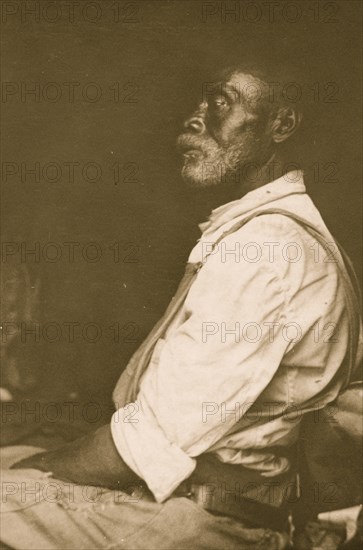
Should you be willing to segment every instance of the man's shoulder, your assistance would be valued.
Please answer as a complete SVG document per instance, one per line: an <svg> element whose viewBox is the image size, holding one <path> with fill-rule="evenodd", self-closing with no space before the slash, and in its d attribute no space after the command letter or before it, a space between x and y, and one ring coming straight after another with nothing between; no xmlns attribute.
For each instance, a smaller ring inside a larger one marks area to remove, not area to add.
<svg viewBox="0 0 363 550"><path fill-rule="evenodd" d="M219 244L219 250L224 253L226 263L231 263L232 252L238 253L239 257L244 260L244 268L257 273L266 270L273 271L281 278L289 277L298 281L306 278L319 279L328 276L335 281L336 277L336 266L333 262L334 252L337 248L324 224L310 216L306 218L307 223L325 237L326 241L331 243L332 251L332 260L327 256L327 252L312 232L291 213L291 215L275 212L257 216L238 228L238 222L226 232Z"/></svg>
<svg viewBox="0 0 363 550"><path fill-rule="evenodd" d="M257 215L245 223L243 219L236 221L224 234L225 238L229 238L232 240L244 241L247 239L252 239L259 242L260 241L270 240L274 238L283 241L287 241L292 238L297 239L302 242L306 240L306 230L303 225L298 222L296 215L292 212L280 213L282 212L265 212L261 210ZM306 220L310 223L312 221Z"/></svg>

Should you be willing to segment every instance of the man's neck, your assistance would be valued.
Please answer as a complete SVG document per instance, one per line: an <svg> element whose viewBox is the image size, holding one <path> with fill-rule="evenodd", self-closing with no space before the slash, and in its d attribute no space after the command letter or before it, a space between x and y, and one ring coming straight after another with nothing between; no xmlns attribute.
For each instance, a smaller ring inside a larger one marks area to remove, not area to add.
<svg viewBox="0 0 363 550"><path fill-rule="evenodd" d="M249 168L248 164L242 171L244 177L235 192L237 196L235 198L240 198L249 192L265 185L283 176L286 171L286 164L281 155L274 153L267 162L261 165L251 163Z"/></svg>
<svg viewBox="0 0 363 550"><path fill-rule="evenodd" d="M215 189L215 196L216 202L220 201L220 205L242 198L246 194L271 182L283 176L286 171L286 163L280 155L276 153L274 153L265 164L249 163L240 169L239 176L239 180L236 184Z"/></svg>
<svg viewBox="0 0 363 550"><path fill-rule="evenodd" d="M193 192L193 205L192 209L198 212L198 220L202 216L208 216L212 210L220 206L241 198L249 192L265 185L283 176L286 171L287 164L281 155L274 153L266 163L260 166L256 164L250 163L250 167L240 170L240 180L233 185L222 185L208 188L204 188Z"/></svg>

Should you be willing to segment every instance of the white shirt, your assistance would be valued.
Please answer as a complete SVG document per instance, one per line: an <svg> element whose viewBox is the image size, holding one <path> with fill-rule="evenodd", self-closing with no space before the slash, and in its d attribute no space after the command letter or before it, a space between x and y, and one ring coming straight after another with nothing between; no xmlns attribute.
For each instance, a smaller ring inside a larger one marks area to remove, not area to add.
<svg viewBox="0 0 363 550"><path fill-rule="evenodd" d="M306 193L301 171L294 171L245 195L242 199L224 205L213 211L209 221L201 226L203 235L188 257L190 262L204 262L181 308L169 327L164 339L158 341L149 365L143 376L136 402L119 409L113 415L111 427L115 444L125 463L143 479L159 502L168 498L182 481L190 476L196 466L195 457L207 451L215 453L222 462L241 464L271 477L289 469L289 459L276 457L271 446L291 446L297 440L302 405L314 397L318 405L327 395L327 387L342 363L347 349L348 329L344 296L334 259L337 248L318 211ZM206 259L218 237L247 214L269 208L282 208L309 220L331 243L331 256L299 225L288 217L278 214L259 216L225 238Z"/></svg>

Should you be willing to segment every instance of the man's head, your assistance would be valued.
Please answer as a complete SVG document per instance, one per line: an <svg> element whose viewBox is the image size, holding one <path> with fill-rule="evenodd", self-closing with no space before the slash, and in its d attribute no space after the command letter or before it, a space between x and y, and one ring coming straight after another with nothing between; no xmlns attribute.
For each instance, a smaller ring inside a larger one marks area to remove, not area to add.
<svg viewBox="0 0 363 550"><path fill-rule="evenodd" d="M294 105L286 103L281 95L264 76L237 68L228 70L217 81L204 84L202 100L195 112L185 121L183 134L178 137L178 149L183 155L182 177L190 186L198 188L239 182L243 183L244 176L250 168L262 167L271 159L278 149L296 130L299 125L301 115Z"/></svg>

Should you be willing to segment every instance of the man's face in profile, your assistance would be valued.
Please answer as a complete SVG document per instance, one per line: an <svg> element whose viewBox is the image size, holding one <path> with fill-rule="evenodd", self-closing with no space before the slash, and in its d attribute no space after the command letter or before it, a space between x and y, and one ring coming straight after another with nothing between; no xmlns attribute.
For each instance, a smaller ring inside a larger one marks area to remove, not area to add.
<svg viewBox="0 0 363 550"><path fill-rule="evenodd" d="M193 187L203 187L236 182L236 172L248 169L248 164L260 166L267 162L273 153L273 142L271 138L271 129L273 105L269 101L265 83L257 78L240 72L232 72L223 80L213 83L209 83L202 101L195 112L184 124L185 132L177 138L178 149L183 155L182 175L187 184Z"/></svg>

